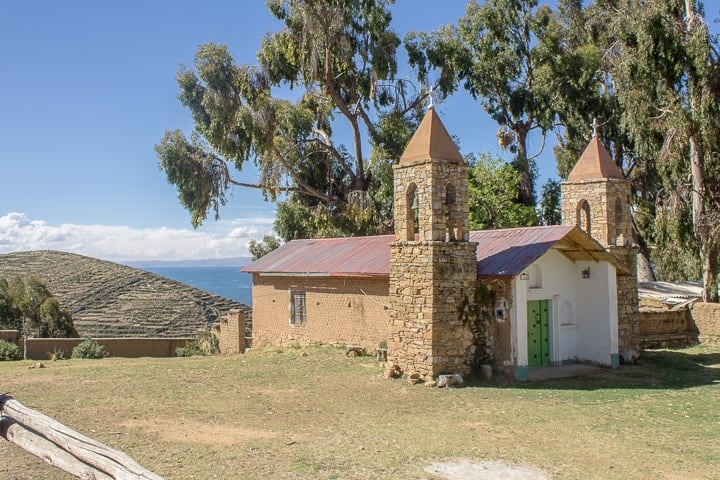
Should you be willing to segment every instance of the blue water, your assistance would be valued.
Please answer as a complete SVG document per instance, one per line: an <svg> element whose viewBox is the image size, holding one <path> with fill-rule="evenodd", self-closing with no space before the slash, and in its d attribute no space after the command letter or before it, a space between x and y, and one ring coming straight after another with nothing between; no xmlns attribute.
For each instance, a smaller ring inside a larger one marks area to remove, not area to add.
<svg viewBox="0 0 720 480"><path fill-rule="evenodd" d="M251 294L252 278L250 274L241 272L239 266L214 266L208 267L190 266L184 267L141 267L145 270L169 278L223 297L241 302L249 306L251 305Z"/></svg>

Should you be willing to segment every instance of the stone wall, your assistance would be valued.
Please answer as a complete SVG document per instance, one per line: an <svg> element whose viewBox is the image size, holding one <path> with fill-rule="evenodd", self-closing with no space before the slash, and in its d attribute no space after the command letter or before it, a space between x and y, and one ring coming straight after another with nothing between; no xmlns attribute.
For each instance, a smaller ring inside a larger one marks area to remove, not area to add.
<svg viewBox="0 0 720 480"><path fill-rule="evenodd" d="M466 240L469 234L468 179L468 168L466 164L451 163L440 161L423 160L393 166L394 178L394 208L395 232L398 239L406 241L414 241L416 233L420 241ZM418 204L418 231L414 231L415 212L411 208L414 197L411 188L415 188Z"/></svg>
<svg viewBox="0 0 720 480"><path fill-rule="evenodd" d="M514 377L514 367L517 360L512 348L511 323L517 320L510 317L510 313L513 306L512 285L512 280L493 280L484 282L490 293L490 303L489 307L491 320L489 325L487 342L493 345L491 364L496 371L510 378ZM503 309L502 319L496 316L495 309Z"/></svg>
<svg viewBox="0 0 720 480"><path fill-rule="evenodd" d="M218 339L218 348L221 354L227 354L244 353L246 348L246 321L244 313L239 310L231 310L229 313L220 318L219 324L214 325L213 330Z"/></svg>
<svg viewBox="0 0 720 480"><path fill-rule="evenodd" d="M390 297L393 303L391 311L391 334L388 344L388 362L405 375L427 381L442 373L458 373L466 376L474 362L476 350L472 327L475 312L474 297L477 279L476 266L476 243L466 242L420 241L416 242L394 242L391 247Z"/></svg>
<svg viewBox="0 0 720 480"><path fill-rule="evenodd" d="M253 346L273 344L283 345L319 343L364 345L369 351L375 350L380 343L388 340L389 311L388 277L269 277L255 274L253 278ZM289 320L290 289L306 291L306 323L301 325L290 325Z"/></svg>
<svg viewBox="0 0 720 480"><path fill-rule="evenodd" d="M96 341L103 346L106 352L113 357L127 357L131 358L146 357L171 357L176 356L175 349L184 346L193 338L97 338ZM49 360L54 352L62 352L63 358L70 358L74 347L84 340L80 338L29 338L27 342L27 358L37 360Z"/></svg>
<svg viewBox="0 0 720 480"><path fill-rule="evenodd" d="M691 307L691 314L694 325L693 326L697 333L699 340L705 342L720 342L720 304L696 302Z"/></svg>

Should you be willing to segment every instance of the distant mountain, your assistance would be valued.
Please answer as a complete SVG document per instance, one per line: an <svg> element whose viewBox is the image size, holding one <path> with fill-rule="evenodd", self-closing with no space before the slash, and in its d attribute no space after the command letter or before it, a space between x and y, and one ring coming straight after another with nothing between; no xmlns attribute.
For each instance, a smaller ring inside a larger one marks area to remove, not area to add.
<svg viewBox="0 0 720 480"><path fill-rule="evenodd" d="M251 263L251 257L232 257L234 258L212 259L188 260L169 261L159 260L146 261L148 260L138 261L134 261L124 262L129 266L138 268L161 267L205 267L228 266L237 266L238 268Z"/></svg>
<svg viewBox="0 0 720 480"><path fill-rule="evenodd" d="M230 309L239 309L245 312L246 318L250 320L251 310L247 305L215 295L140 269L79 255L54 251L34 251L0 255L0 277L8 278L16 275L25 276L35 276L45 281L50 291L58 300L62 308L69 311L81 336L104 337L170 337L193 336L198 329L205 328L216 321Z"/></svg>

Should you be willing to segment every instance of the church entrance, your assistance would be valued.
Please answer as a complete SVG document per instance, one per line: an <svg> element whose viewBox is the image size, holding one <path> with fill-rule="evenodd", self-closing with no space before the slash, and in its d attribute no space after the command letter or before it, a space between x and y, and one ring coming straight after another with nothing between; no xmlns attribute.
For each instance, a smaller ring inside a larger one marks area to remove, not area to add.
<svg viewBox="0 0 720 480"><path fill-rule="evenodd" d="M527 302L527 333L528 355L528 367L544 366L548 366L550 362L549 321L549 300L536 300Z"/></svg>

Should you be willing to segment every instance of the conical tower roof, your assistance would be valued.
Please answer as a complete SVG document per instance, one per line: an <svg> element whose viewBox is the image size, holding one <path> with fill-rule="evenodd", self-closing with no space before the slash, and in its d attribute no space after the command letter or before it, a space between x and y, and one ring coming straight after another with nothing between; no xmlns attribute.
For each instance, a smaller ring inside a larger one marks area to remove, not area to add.
<svg viewBox="0 0 720 480"><path fill-rule="evenodd" d="M464 163L463 158L439 117L435 111L434 108L430 107L404 151L400 159L400 164L410 163L420 160L440 160L455 163Z"/></svg>
<svg viewBox="0 0 720 480"><path fill-rule="evenodd" d="M611 179L620 179L625 180L622 170L613 162L608 151L600 142L596 134L593 136L585 150L568 176L567 181L577 181Z"/></svg>

